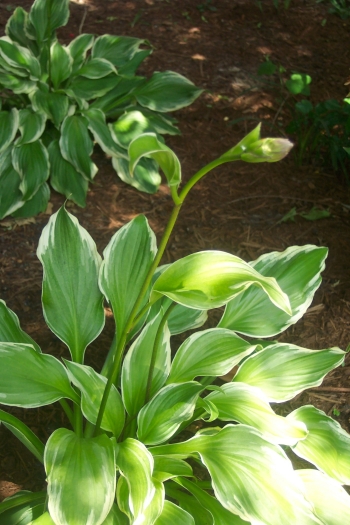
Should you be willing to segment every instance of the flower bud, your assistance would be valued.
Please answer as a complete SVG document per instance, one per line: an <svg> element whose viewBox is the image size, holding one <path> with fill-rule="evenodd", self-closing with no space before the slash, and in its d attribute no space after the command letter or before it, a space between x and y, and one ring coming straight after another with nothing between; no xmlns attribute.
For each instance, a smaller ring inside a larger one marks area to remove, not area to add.
<svg viewBox="0 0 350 525"><path fill-rule="evenodd" d="M287 139L279 138L265 138L257 141L249 145L249 147L245 152L241 154L241 160L251 163L272 162L276 162L284 158L289 152L294 145Z"/></svg>

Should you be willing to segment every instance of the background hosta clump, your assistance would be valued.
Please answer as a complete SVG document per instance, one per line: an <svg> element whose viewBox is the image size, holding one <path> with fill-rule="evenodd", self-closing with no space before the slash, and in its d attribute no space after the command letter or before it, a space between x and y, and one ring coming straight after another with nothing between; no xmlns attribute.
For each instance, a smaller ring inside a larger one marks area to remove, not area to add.
<svg viewBox="0 0 350 525"><path fill-rule="evenodd" d="M218 525L343 525L350 521L350 497L342 486L350 484L350 436L330 416L308 404L283 417L270 405L290 400L305 389L319 385L327 373L343 363L346 353L337 347L315 350L271 340L303 317L320 285L328 249L316 245L292 246L282 252L270 252L248 263L233 254L212 250L198 252L161 267L160 263L179 212L190 189L215 166L237 160L258 162L279 160L292 146L287 140L261 139L259 126L234 147L195 174L180 191L181 169L177 156L151 133L135 138L128 149L131 170L144 157L157 159L170 186L174 207L158 248L156 238L145 216L139 215L117 231L100 256L90 235L64 207L52 215L41 236L37 252L44 269L42 296L44 317L51 330L68 347L70 359L60 359L45 353L21 328L16 314L0 301L0 404L31 409L59 401L68 419L67 428L54 429L45 444L23 422L4 410L0 410L0 421L44 464L48 492L20 492L0 503L0 522L27 525ZM110 305L115 321L115 335L100 372L85 363L85 350L104 328L104 301ZM209 310L219 307L226 308L217 327L204 328ZM293 452L311 464L307 470L295 469L290 459ZM177 349L171 336L196 329ZM233 380L225 383L219 378L231 372Z"/></svg>
<svg viewBox="0 0 350 525"><path fill-rule="evenodd" d="M0 128L0 219L11 214L15 216L30 216L45 210L50 194L48 183L57 191L81 206L85 206L88 185L95 177L98 168L91 159L95 141L111 157L113 166L122 180L142 191L154 193L161 182L157 163L150 159L143 159L131 177L128 165L128 146L133 138L143 132L155 132L159 139L162 134L179 134L175 120L165 114L191 104L202 92L186 78L172 71L156 72L149 79L135 74L139 65L152 51L149 43L141 39L123 36L81 34L67 45L61 45L56 38L56 30L67 23L69 16L69 0L35 0L29 14L18 6L8 21L5 36L0 38L0 95L1 99Z"/></svg>

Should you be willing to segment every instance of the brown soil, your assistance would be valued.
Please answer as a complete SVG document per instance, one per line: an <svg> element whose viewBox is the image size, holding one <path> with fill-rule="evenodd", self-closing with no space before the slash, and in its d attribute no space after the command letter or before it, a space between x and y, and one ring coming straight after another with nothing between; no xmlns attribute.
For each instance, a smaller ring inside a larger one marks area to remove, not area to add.
<svg viewBox="0 0 350 525"><path fill-rule="evenodd" d="M59 38L66 43L81 31L90 33L128 35L148 39L155 49L143 67L143 72L175 70L207 90L191 107L177 112L182 136L167 139L167 144L174 149L181 161L185 180L198 169L230 148L259 121L263 121L263 136L271 134L271 122L279 123L281 134L289 117L287 108L280 108L280 90L277 78L272 88L256 73L266 54L289 71L297 71L312 75L311 100L317 102L331 98L341 101L347 94L345 83L349 74L350 22L327 13L327 2L316 5L315 0L292 0L290 8L276 10L271 0L262 0L262 12L253 0L138 0L128 1L86 0L80 3L71 2L71 16L68 26L60 31ZM350 340L350 245L349 240L350 214L349 187L333 172L312 164L297 168L292 155L278 164L234 164L223 166L198 184L185 205L166 253L166 261L171 261L198 250L209 249L226 250L251 261L269 250L283 250L293 244L326 245L330 250L323 283L304 319L282 336L284 340L314 349L338 346L345 350ZM39 236L51 213L63 204L63 197L53 193L52 206L48 213L29 220L4 220L0 222L0 296L19 316L22 326L46 352L67 356L66 349L47 328L43 320L40 302L42 270L35 253ZM99 152L94 156L99 172L89 194L86 209L68 203L69 208L94 237L101 252L117 229L137 214L145 213L158 237L162 232L172 204L165 184L156 195L142 194L122 183L103 154ZM21 488L32 490L41 489L44 483L42 466L1 426L0 431L0 499ZM303 404L312 403L337 419L345 429L350 430L350 359L345 366L328 375L321 388L309 390L283 407L283 413ZM55 406L32 410L13 409L13 413L22 419L44 440L61 423L60 409ZM104 332L88 351L88 363L99 367L112 338L113 326L109 321ZM308 211L314 206L331 211L330 218L310 222L297 215L295 222L279 222L294 206L298 212ZM6 4L0 4L1 35L10 12ZM28 11L31 2L17 0L9 8L21 5Z"/></svg>

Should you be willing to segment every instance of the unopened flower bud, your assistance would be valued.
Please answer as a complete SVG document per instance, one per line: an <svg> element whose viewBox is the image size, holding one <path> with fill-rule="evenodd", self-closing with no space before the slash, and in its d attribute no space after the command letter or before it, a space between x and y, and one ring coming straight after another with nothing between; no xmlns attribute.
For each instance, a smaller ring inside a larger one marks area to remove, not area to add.
<svg viewBox="0 0 350 525"><path fill-rule="evenodd" d="M284 158L289 152L294 145L287 139L279 138L265 138L267 139L262 139L250 144L246 151L241 154L241 160L251 163L272 162L276 162Z"/></svg>

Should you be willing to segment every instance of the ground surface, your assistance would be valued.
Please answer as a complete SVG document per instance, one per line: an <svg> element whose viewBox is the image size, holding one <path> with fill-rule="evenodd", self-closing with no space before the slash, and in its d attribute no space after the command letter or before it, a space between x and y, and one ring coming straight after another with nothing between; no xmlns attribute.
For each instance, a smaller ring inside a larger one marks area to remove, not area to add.
<svg viewBox="0 0 350 525"><path fill-rule="evenodd" d="M84 4L71 2L71 18L67 27L60 31L60 38L66 43L80 32L120 34L149 39L155 49L143 68L143 72L176 70L207 90L191 107L177 112L182 135L166 140L182 161L184 180L206 163L225 152L259 121L263 121L263 136L271 135L271 123L283 130L289 114L284 106L280 112L280 91L277 77L272 88L256 73L266 54L290 73L295 70L312 76L311 101L317 102L331 98L342 100L347 94L345 83L349 75L350 57L350 21L328 14L326 3L316 5L314 0L292 0L290 8L277 11L269 0L262 1L262 12L253 0L136 0L130 1L86 0ZM267 251L284 249L293 244L326 245L329 249L329 256L322 286L305 318L283 335L283 339L313 349L337 346L345 349L350 341L350 277L349 272L350 190L337 175L314 164L297 168L291 156L280 163L251 165L239 164L223 166L198 185L184 207L166 255L166 262L202 249L226 250L251 261ZM67 350L44 325L40 303L42 270L35 253L40 233L50 216L44 215L25 221L4 220L0 222L0 296L19 316L22 326L47 352L65 356ZM101 252L117 229L137 214L144 213L159 237L172 206L166 186L154 196L142 194L122 183L103 154L97 153L95 159L100 171L89 194L86 208L68 207L93 236ZM0 427L0 496L4 497L19 487L39 490L44 484L44 474L38 462L5 430ZM331 414L349 431L350 427L350 358L344 367L331 373L320 388L307 391L283 408L286 412L302 404L311 403ZM44 440L60 423L60 410L54 406L38 410L13 410ZM108 322L106 330L88 351L88 362L99 366L112 338L113 326ZM293 207L298 212L309 212L314 206L331 212L331 217L311 223L297 215L295 222L279 222ZM0 31L2 35L11 8L20 5L28 10L31 2L17 1L10 5L0 3ZM62 196L53 194L53 212L64 202Z"/></svg>

